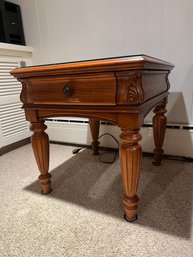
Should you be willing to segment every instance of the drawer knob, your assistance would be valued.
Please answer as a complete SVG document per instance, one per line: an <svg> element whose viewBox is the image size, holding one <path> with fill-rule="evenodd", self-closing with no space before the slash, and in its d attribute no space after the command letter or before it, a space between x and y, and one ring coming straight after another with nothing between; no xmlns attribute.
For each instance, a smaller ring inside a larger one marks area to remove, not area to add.
<svg viewBox="0 0 193 257"><path fill-rule="evenodd" d="M73 90L71 86L70 85L66 85L63 90L64 91L64 95L69 96L71 96L73 92Z"/></svg>

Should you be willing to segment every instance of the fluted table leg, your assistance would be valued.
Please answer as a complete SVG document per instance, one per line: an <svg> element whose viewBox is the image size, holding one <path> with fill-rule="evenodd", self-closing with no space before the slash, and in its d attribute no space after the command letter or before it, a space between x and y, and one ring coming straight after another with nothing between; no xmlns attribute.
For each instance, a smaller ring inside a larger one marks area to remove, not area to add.
<svg viewBox="0 0 193 257"><path fill-rule="evenodd" d="M141 147L138 143L141 139L141 135L139 133L139 129L133 130L123 130L122 128L122 132L120 136L121 141L120 154L120 161L122 176L123 183L125 192L125 196L123 202L126 216L125 218L129 221L133 221L137 219L137 206L138 200L137 191L140 173L142 152Z"/></svg>
<svg viewBox="0 0 193 257"><path fill-rule="evenodd" d="M93 141L92 142L92 147L93 153L94 155L98 155L99 154L98 149L99 143L98 138L99 136L100 122L99 120L92 118L90 118L89 121L90 129Z"/></svg>
<svg viewBox="0 0 193 257"><path fill-rule="evenodd" d="M45 125L43 120L36 122L31 122L31 131L33 131L33 134L31 140L33 150L36 160L40 173L39 179L43 194L48 194L52 191L51 186L51 174L48 173L49 167L49 140L48 136L44 131L46 130L47 126Z"/></svg>
<svg viewBox="0 0 193 257"><path fill-rule="evenodd" d="M167 123L167 119L165 115L165 114L167 111L165 107L165 104L159 104L154 110L155 116L154 114L153 121L153 128L155 145L154 154L154 160L155 158L154 164L158 166L161 165L162 156L164 152L162 148L164 140L166 128Z"/></svg>

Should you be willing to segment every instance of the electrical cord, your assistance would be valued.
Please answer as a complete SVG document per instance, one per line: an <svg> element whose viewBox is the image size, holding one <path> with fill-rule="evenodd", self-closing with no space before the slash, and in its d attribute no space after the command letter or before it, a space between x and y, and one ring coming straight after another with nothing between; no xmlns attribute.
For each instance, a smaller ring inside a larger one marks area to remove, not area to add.
<svg viewBox="0 0 193 257"><path fill-rule="evenodd" d="M110 164L114 163L118 154L118 151L114 150L112 151L104 151L103 153L99 153L99 161L103 163L107 163ZM112 135L108 133L103 133L102 135L97 138L97 140L98 140L104 136L108 136L112 137L117 144L118 150L119 148L119 143L117 139ZM103 159L106 154L112 153L113 152L114 154L113 159L111 161L105 160ZM77 148L72 151L73 154L78 154L80 150L85 149L83 148L87 148L85 146L83 147Z"/></svg>
<svg viewBox="0 0 193 257"><path fill-rule="evenodd" d="M84 149L85 148L87 147L82 147L80 148L73 149L72 153L74 154L78 154L80 150Z"/></svg>
<svg viewBox="0 0 193 257"><path fill-rule="evenodd" d="M99 161L103 163L107 163L110 164L114 163L118 154L119 153L115 150L113 151L106 151L102 153L99 154ZM112 137L117 144L118 150L119 148L119 143L117 139L112 135L108 133L103 133L102 135L98 137L98 141L101 137L105 136L109 136ZM110 161L105 160L103 159L104 155L111 153L113 152L114 154L113 159Z"/></svg>

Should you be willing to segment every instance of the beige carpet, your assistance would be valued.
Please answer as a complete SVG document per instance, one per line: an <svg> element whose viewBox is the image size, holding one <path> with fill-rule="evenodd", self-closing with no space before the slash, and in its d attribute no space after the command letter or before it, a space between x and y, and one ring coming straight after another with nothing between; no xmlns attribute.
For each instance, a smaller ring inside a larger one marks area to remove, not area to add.
<svg viewBox="0 0 193 257"><path fill-rule="evenodd" d="M53 191L48 197L41 194L37 177L39 173L32 153L31 146L27 145L0 157L0 257L12 256L25 257L123 257L137 256L135 257L149 257L193 257L193 249L192 227L193 219L192 215L193 195L193 164L184 162L164 160L161 167L152 166L152 158L143 158L142 169L139 188L140 205L138 222L128 224L123 218L122 200L123 192L118 160L113 164L104 164L99 161L97 156L93 156L90 150L85 150L73 157L71 153L73 147L58 145L51 145L51 154L50 169L53 176L52 183Z"/></svg>

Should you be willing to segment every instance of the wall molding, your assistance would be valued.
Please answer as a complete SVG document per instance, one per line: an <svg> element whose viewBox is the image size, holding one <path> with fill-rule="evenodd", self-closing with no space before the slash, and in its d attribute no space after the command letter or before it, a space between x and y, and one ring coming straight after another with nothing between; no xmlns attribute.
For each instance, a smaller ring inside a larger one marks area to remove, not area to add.
<svg viewBox="0 0 193 257"><path fill-rule="evenodd" d="M33 50L33 48L28 46L19 45L4 43L0 43L0 56L4 56L19 57L31 58Z"/></svg>
<svg viewBox="0 0 193 257"><path fill-rule="evenodd" d="M9 152L25 145L29 144L30 142L30 137L29 137L27 138L26 138L22 140L16 142L5 146L1 148L0 149L0 156Z"/></svg>

